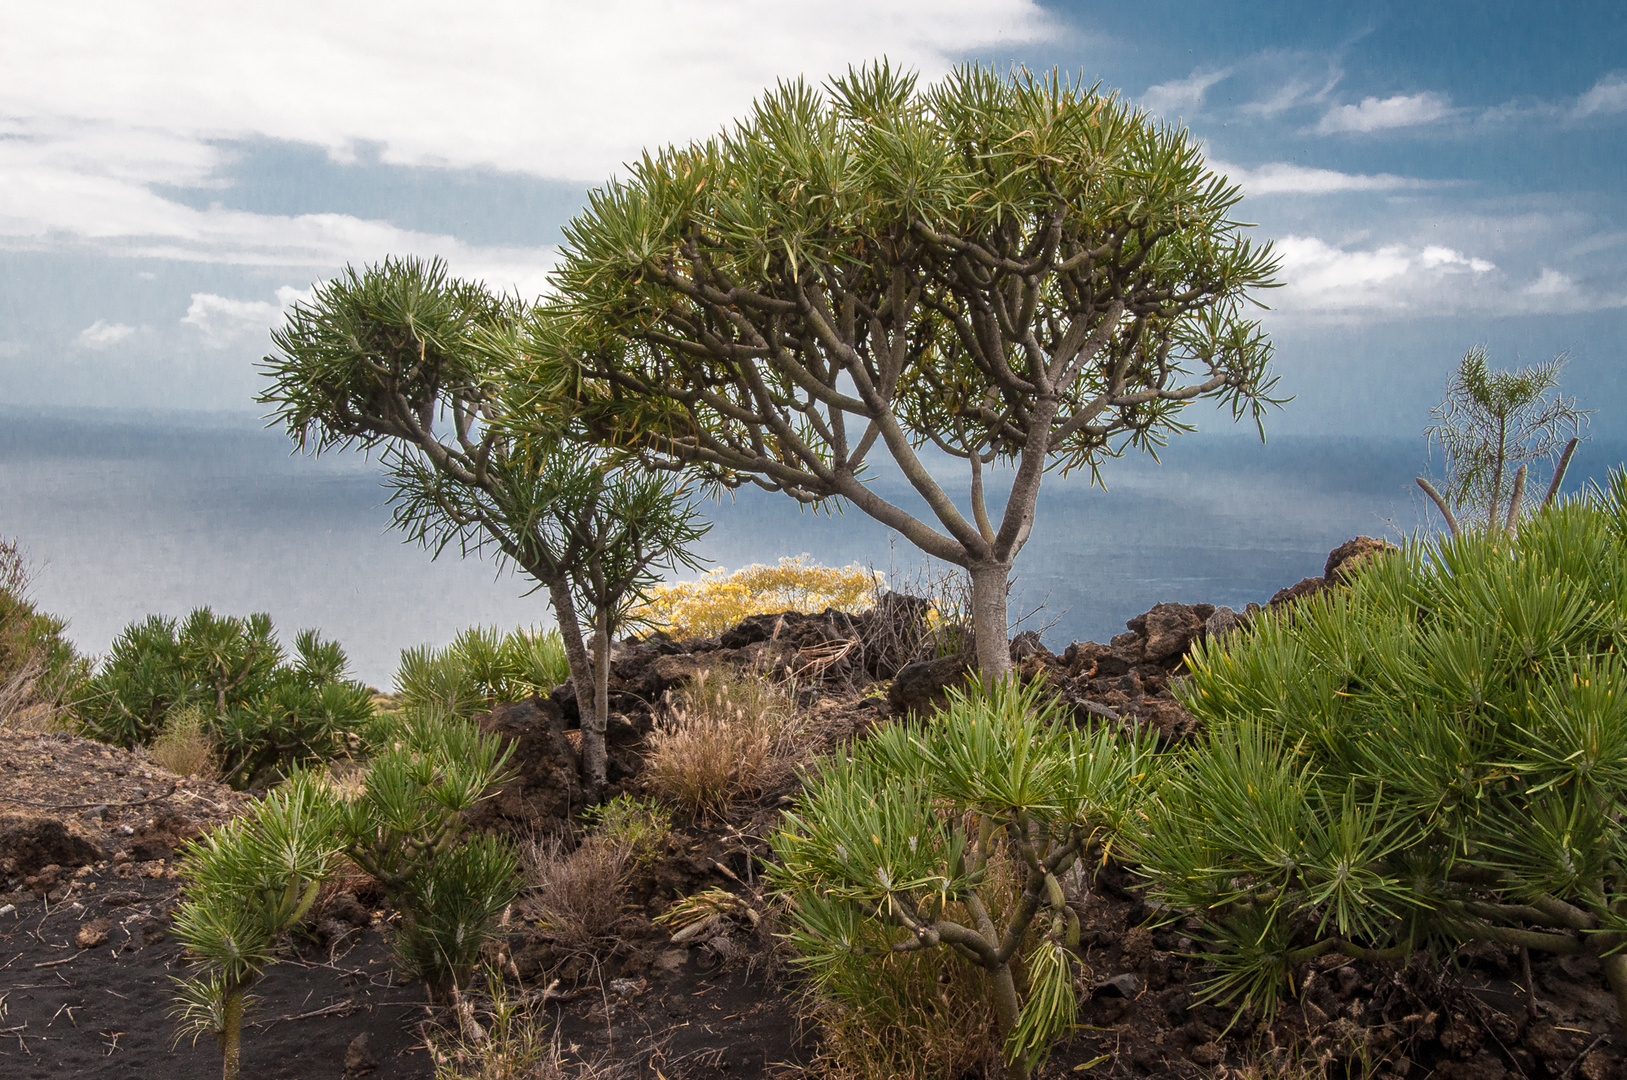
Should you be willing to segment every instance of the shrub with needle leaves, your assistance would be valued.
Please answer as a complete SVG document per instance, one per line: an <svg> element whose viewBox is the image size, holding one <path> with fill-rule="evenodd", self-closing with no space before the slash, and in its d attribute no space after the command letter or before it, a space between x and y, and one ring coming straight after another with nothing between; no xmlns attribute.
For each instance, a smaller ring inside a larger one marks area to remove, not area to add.
<svg viewBox="0 0 1627 1080"><path fill-rule="evenodd" d="M180 1003L175 1013L194 1037L207 1032L215 1036L223 1056L223 1080L235 1080L239 1071L241 1033L247 992L274 958L281 937L306 916L338 854L335 810L317 774L300 772L257 804L252 814L233 820L186 845L180 870L186 879L185 898L174 918L174 933L202 969L200 973L178 981Z"/></svg>
<svg viewBox="0 0 1627 1080"><path fill-rule="evenodd" d="M392 744L371 762L361 794L339 805L339 823L347 855L378 881L403 918L395 947L405 971L424 981L432 1002L454 1002L459 988L466 985L494 921L517 893L518 858L507 844L492 836L463 840L467 824L463 813L479 801L493 784L500 782L510 751L463 719L418 712L403 717Z"/></svg>
<svg viewBox="0 0 1627 1080"><path fill-rule="evenodd" d="M781 864L772 871L774 883L790 895L791 941L817 989L842 989L836 978L861 954L883 968L890 956L945 950L981 971L1009 1071L1025 1078L1043 1062L1051 1045L1073 1025L1076 1005L1072 974L1079 925L1061 884L1073 866L1102 859L1143 803L1154 762L1149 745L1106 730L1079 732L1038 684L1025 688L1006 680L987 693L953 694L946 710L922 726L892 725L853 748L852 757L826 763L772 842ZM990 864L1001 857L1011 862L1019 882L1015 900L1001 912L992 902ZM1019 994L1019 961L1027 967L1026 992Z"/></svg>
<svg viewBox="0 0 1627 1080"><path fill-rule="evenodd" d="M1557 505L1519 523L1512 537L1491 530L1420 543L1365 568L1353 586L1296 606L1292 619L1262 620L1250 635L1199 645L1187 661L1194 673L1183 700L1204 725L1204 737L1169 772L1138 852L1157 900L1196 913L1209 926L1212 998L1272 1010L1303 962L1334 950L1354 957L1405 959L1419 950L1483 939L1523 950L1597 956L1627 1018L1627 662L1627 475L1616 473L1607 492Z"/></svg>

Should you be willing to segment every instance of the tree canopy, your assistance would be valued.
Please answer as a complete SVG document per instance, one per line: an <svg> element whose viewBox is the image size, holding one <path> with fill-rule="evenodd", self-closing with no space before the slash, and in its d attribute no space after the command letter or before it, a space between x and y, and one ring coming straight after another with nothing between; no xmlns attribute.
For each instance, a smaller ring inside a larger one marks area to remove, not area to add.
<svg viewBox="0 0 1627 1080"><path fill-rule="evenodd" d="M935 557L965 567L971 575L979 667L991 678L1007 668L1005 606L1009 572L1031 529L1041 476L1052 467L1095 469L1128 448L1154 449L1176 429L1185 403L1209 397L1257 420L1272 391L1269 342L1244 312L1252 290L1271 286L1276 263L1233 216L1240 190L1208 169L1187 132L1156 122L1112 96L1063 77L965 67L932 87L883 63L850 72L818 92L801 83L781 84L730 130L708 141L646 153L623 180L599 188L571 225L554 281L559 297L530 320L529 377L510 391L510 422L527 424L568 379L599 436L659 467L690 467L727 486L750 482L808 503L845 499ZM923 514L882 496L870 483L877 445L895 461L926 509ZM929 446L967 464L970 488L958 503L922 457ZM1004 509L990 512L984 472L998 462L1014 472Z"/></svg>

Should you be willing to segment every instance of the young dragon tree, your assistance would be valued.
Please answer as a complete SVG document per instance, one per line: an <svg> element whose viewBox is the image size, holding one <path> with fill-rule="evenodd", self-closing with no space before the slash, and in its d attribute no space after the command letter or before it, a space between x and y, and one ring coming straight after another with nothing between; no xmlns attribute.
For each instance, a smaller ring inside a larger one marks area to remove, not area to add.
<svg viewBox="0 0 1627 1080"><path fill-rule="evenodd" d="M316 288L312 301L296 305L272 338L279 352L262 364L271 384L261 397L301 449L380 448L392 490L393 524L437 554L453 543L465 554L492 552L536 581L549 595L567 657L583 725L583 782L594 793L605 785L605 701L594 699L595 678L585 645L573 587L589 579L592 563L632 561L639 564L627 587L640 587L654 567L690 560L684 547L705 530L677 477L653 487L635 471L617 469L581 437L564 396L553 393L545 406L533 395L532 425L523 434L494 424L497 394L514 356L513 333L526 314L520 302L493 296L483 285L451 278L442 262L407 258L355 270Z"/></svg>
<svg viewBox="0 0 1627 1080"><path fill-rule="evenodd" d="M1023 1079L1042 1063L1051 1044L1073 1026L1077 1001L1071 957L1080 929L1063 887L1074 867L1098 865L1148 794L1152 760L1149 748L1105 727L1090 735L1075 728L1037 682L1024 689L1010 677L988 691L952 692L948 709L923 726L893 724L852 747L851 757L828 763L810 782L773 844L779 862L770 873L791 900L792 942L816 985L829 991L848 981L837 977L857 956L941 949L982 970L1010 1073ZM991 859L1010 860L1020 885L1016 898L994 896ZM1027 970L1026 1002L1020 992L1019 965Z"/></svg>
<svg viewBox="0 0 1627 1080"><path fill-rule="evenodd" d="M180 868L186 880L185 898L174 918L175 935L201 969L201 973L179 980L177 1015L194 1035L214 1034L223 1056L223 1080L236 1080L240 1067L242 1027L248 992L274 958L282 937L305 917L339 852L336 809L314 773L299 772L259 803L250 814L233 820L186 845Z"/></svg>
<svg viewBox="0 0 1627 1080"><path fill-rule="evenodd" d="M844 499L971 577L978 667L991 682L1008 669L1006 599L1013 563L1029 536L1042 477L1051 467L1091 469L1128 448L1157 450L1189 401L1211 398L1255 419L1270 402L1269 345L1256 324L1241 317L1252 290L1273 285L1274 257L1245 239L1234 215L1240 189L1208 170L1193 139L1110 96L1065 79L966 67L931 88L881 63L833 81L822 95L798 82L768 93L735 128L707 142L645 154L621 181L592 192L588 209L571 223L555 283L560 303L533 327L531 387L516 384L508 409L515 423L543 416L562 378L575 378L599 433L665 467L690 467L725 485L755 484L810 504ZM885 496L870 481L878 447L902 470L919 508ZM990 504L986 472L996 464L1012 469L1004 510ZM943 479L957 471L970 486L954 499ZM930 450L961 462L959 470L930 467Z"/></svg>
<svg viewBox="0 0 1627 1080"><path fill-rule="evenodd" d="M1442 448L1447 472L1443 491L1422 476L1415 482L1438 508L1453 536L1463 532L1462 520L1484 516L1486 528L1512 534L1526 506L1525 490L1529 465L1545 457L1556 462L1540 507L1553 504L1579 440L1577 433L1588 413L1557 391L1566 358L1563 354L1547 362L1513 370L1491 370L1485 347L1476 345L1464 355L1448 381L1444 400L1432 412L1435 422L1425 430L1426 439Z"/></svg>

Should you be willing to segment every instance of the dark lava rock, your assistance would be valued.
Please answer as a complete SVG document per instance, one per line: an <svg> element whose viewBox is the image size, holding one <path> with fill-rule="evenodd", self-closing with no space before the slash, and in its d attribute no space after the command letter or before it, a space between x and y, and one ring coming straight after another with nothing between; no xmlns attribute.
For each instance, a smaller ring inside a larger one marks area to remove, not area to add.
<svg viewBox="0 0 1627 1080"><path fill-rule="evenodd" d="M1131 626L1131 630L1140 629L1146 638L1141 651L1144 661L1155 663L1166 663L1184 656L1193 641L1203 631L1205 619L1214 613L1213 605L1186 605L1175 603L1160 603L1133 622L1140 622L1140 627Z"/></svg>
<svg viewBox="0 0 1627 1080"><path fill-rule="evenodd" d="M1284 588L1275 593L1267 603L1267 608L1275 608L1319 593L1328 587L1324 577L1308 577L1295 584Z"/></svg>
<svg viewBox="0 0 1627 1080"><path fill-rule="evenodd" d="M947 690L963 682L973 668L966 657L953 655L909 664L900 670L889 687L887 696L890 709L895 715L928 713L947 702Z"/></svg>
<svg viewBox="0 0 1627 1080"><path fill-rule="evenodd" d="M562 711L552 699L535 695L523 702L498 704L491 712L475 716L475 722L483 733L497 735L514 748L507 767L517 774L498 789L496 795L476 805L470 819L477 827L548 828L551 823L567 818L578 798L579 763L575 752L565 735Z"/></svg>
<svg viewBox="0 0 1627 1080"><path fill-rule="evenodd" d="M60 821L42 817L6 815L0 817L0 873L19 876L35 875L46 866L77 867L91 864L105 859L105 853L94 841L71 830Z"/></svg>
<svg viewBox="0 0 1627 1080"><path fill-rule="evenodd" d="M1363 565L1389 552L1397 551L1395 545L1378 538L1359 536L1342 544L1331 552L1325 565L1323 577L1328 584L1349 584L1353 573Z"/></svg>

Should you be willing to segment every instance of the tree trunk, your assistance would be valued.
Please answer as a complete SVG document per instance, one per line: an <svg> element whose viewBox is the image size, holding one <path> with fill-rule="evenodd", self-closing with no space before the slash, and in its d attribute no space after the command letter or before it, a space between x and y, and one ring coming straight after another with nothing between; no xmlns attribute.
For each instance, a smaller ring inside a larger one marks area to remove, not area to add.
<svg viewBox="0 0 1627 1080"><path fill-rule="evenodd" d="M568 582L563 577L548 583L550 597L566 655L573 688L584 727L594 710L592 671Z"/></svg>
<svg viewBox="0 0 1627 1080"><path fill-rule="evenodd" d="M218 1034L218 1041L223 1057L223 1080L239 1080L241 1032L244 1011L244 987L233 986L226 989L222 1015L222 1029Z"/></svg>
<svg viewBox="0 0 1627 1080"><path fill-rule="evenodd" d="M1627 954L1616 952L1600 958L1600 962L1616 1000L1618 1012L1617 1021L1619 1027L1627 1027Z"/></svg>
<svg viewBox="0 0 1627 1080"><path fill-rule="evenodd" d="M601 610L597 615L594 639L594 707L591 715L584 712L581 723L582 741L582 776L584 784L595 795L602 791L606 783L606 749L605 740L608 718L608 690L610 659L609 613Z"/></svg>
<svg viewBox="0 0 1627 1080"><path fill-rule="evenodd" d="M987 562L972 565L969 570L972 581L972 614L978 670L985 686L990 688L1007 674L1011 668L1008 634L1007 609L1007 589L1010 571L1010 563Z"/></svg>
<svg viewBox="0 0 1627 1080"><path fill-rule="evenodd" d="M996 1027L1008 1073L1012 1080L1027 1080L1028 1072L1024 1062L1005 1059L1005 1045L1020 1019L1020 1008L1011 963L1007 962L988 972L992 985L997 1020Z"/></svg>

